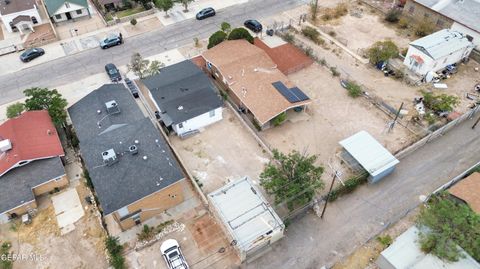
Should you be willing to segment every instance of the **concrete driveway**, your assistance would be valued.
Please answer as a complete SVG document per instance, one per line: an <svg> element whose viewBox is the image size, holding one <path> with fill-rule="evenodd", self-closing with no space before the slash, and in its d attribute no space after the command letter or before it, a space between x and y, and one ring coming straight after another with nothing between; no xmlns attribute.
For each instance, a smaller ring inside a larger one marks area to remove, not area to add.
<svg viewBox="0 0 480 269"><path fill-rule="evenodd" d="M282 268L320 268L324 265L330 266L347 256L358 247L377 234L390 223L402 218L407 212L420 204L420 195L427 195L454 177L480 161L480 127L472 131L471 127L478 114L474 119L468 120L443 136L427 145L401 160L394 173L377 184L363 186L351 194L340 199L329 205L323 220L310 213L288 227L287 235L279 244L273 245L273 251L250 264L244 265L243 268L277 269Z"/></svg>

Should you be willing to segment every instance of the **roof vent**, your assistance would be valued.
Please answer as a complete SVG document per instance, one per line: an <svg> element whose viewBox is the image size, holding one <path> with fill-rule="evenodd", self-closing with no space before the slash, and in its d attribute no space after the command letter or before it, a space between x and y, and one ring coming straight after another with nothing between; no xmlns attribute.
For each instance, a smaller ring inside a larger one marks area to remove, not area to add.
<svg viewBox="0 0 480 269"><path fill-rule="evenodd" d="M101 114L101 110L97 110L97 114Z"/></svg>
<svg viewBox="0 0 480 269"><path fill-rule="evenodd" d="M6 5L10 4L10 0L6 0L4 1Z"/></svg>
<svg viewBox="0 0 480 269"><path fill-rule="evenodd" d="M111 101L105 103L107 110L107 111L109 114L113 114L120 113L120 108L118 106L117 102L115 100L111 100Z"/></svg>
<svg viewBox="0 0 480 269"><path fill-rule="evenodd" d="M143 156L143 160L147 160L149 158L147 156Z"/></svg>
<svg viewBox="0 0 480 269"><path fill-rule="evenodd" d="M183 106L179 106L178 109L179 110L183 110Z"/></svg>
<svg viewBox="0 0 480 269"><path fill-rule="evenodd" d="M4 139L6 140L1 140L0 143L0 150L1 152L5 152L11 149L12 147L11 141L8 139Z"/></svg>
<svg viewBox="0 0 480 269"><path fill-rule="evenodd" d="M110 166L117 162L118 160L117 156L114 150L113 149L109 149L109 150L102 152L102 156L104 164L105 164L108 166Z"/></svg>
<svg viewBox="0 0 480 269"><path fill-rule="evenodd" d="M52 135L53 133L49 128L47 131L47 135Z"/></svg>
<svg viewBox="0 0 480 269"><path fill-rule="evenodd" d="M131 145L129 148L129 152L133 155L139 154L138 153L138 147L135 145Z"/></svg>

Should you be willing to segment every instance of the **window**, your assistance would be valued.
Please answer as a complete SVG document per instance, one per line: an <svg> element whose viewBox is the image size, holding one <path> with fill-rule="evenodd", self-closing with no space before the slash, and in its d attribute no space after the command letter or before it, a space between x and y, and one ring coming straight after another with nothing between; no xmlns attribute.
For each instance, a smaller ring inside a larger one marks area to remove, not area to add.
<svg viewBox="0 0 480 269"><path fill-rule="evenodd" d="M76 14L79 15L80 15L84 12L81 10L76 10Z"/></svg>
<svg viewBox="0 0 480 269"><path fill-rule="evenodd" d="M36 18L37 17L32 16L31 19L33 24L37 24L38 22Z"/></svg>
<svg viewBox="0 0 480 269"><path fill-rule="evenodd" d="M415 9L414 6L411 6L408 11L410 14L414 14L413 13Z"/></svg>
<svg viewBox="0 0 480 269"><path fill-rule="evenodd" d="M62 16L60 14L56 14L58 15L55 15L55 19L62 19Z"/></svg>
<svg viewBox="0 0 480 269"><path fill-rule="evenodd" d="M430 16L430 14L428 13L424 13L424 18L429 18Z"/></svg>
<svg viewBox="0 0 480 269"><path fill-rule="evenodd" d="M211 117L214 117L215 115L215 110L211 110L209 113L210 118Z"/></svg>
<svg viewBox="0 0 480 269"><path fill-rule="evenodd" d="M440 19L438 19L436 24L438 28L439 27L443 27L444 23L444 21Z"/></svg>
<svg viewBox="0 0 480 269"><path fill-rule="evenodd" d="M129 212L129 211L127 207L122 207L124 208L120 208L117 212L120 218L122 218L130 213Z"/></svg>
<svg viewBox="0 0 480 269"><path fill-rule="evenodd" d="M70 8L70 4L67 2L65 2L65 6L66 8Z"/></svg>

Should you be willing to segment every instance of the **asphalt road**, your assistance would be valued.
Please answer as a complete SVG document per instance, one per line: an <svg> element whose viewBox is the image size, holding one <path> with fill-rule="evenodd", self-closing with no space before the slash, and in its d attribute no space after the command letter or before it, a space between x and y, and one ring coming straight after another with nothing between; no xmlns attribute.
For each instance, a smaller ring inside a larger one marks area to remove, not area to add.
<svg viewBox="0 0 480 269"><path fill-rule="evenodd" d="M107 50L93 49L81 52L77 54L60 58L55 60L13 73L0 76L0 104L4 104L23 97L23 89L34 86L43 87L54 87L78 80L100 72L104 72L104 65L111 62L119 66L127 64L133 52L138 52L145 57L161 53L165 51L186 45L193 42L194 37L201 39L206 38L219 29L222 22L227 21L233 26L241 26L244 20L252 18L261 19L295 7L303 3L303 0L251 0L247 3L226 8L218 11L216 16L202 21L192 19L184 21L140 35L128 38L122 46L114 47Z"/></svg>
<svg viewBox="0 0 480 269"><path fill-rule="evenodd" d="M298 268L311 269L321 268L324 264L328 268L349 254L377 233L390 222L401 218L411 209L417 207L420 203L420 195L428 195L442 185L480 161L480 128L470 129L479 115L459 125L454 129L401 160L394 173L377 184L363 186L351 194L338 199L329 205L323 220L311 213L288 226L287 236L278 243L273 245L273 250L250 264L242 268L263 269Z"/></svg>

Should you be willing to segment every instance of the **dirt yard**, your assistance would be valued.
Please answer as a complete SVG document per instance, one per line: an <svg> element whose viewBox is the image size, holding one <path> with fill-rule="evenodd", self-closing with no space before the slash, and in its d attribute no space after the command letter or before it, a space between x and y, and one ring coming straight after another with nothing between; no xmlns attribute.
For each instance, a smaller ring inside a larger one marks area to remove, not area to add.
<svg viewBox="0 0 480 269"><path fill-rule="evenodd" d="M367 131L388 149L394 152L404 147L412 138L412 134L398 124L391 133L387 133L387 124L391 119L385 114L369 103L362 97L355 99L348 96L346 90L340 86L338 78L334 78L328 71L317 64L289 76L290 80L307 94L314 101L302 116L297 113L293 112L289 120L280 126L266 130L260 134L274 147L286 152L294 149L301 152L305 150L311 154L319 154L319 162L326 165L340 149L338 142L362 130ZM303 119L296 120L299 116Z"/></svg>
<svg viewBox="0 0 480 269"><path fill-rule="evenodd" d="M183 231L178 231L170 234L163 240L157 242L151 246L139 251L126 254L126 258L131 268L144 269L154 268L167 269L166 265L160 252L160 246L163 241L167 239L172 238L178 241L184 254L185 258L192 269L205 269L209 268L216 269L232 268L233 265L238 265L239 261L234 251L229 245L229 243L215 219L207 213L199 218L188 221ZM223 249L219 252L222 247Z"/></svg>
<svg viewBox="0 0 480 269"><path fill-rule="evenodd" d="M227 107L223 111L223 119L215 124L206 127L202 132L191 137L183 140L177 137L171 137L171 142L177 150L184 161L184 164L198 180L201 183L203 192L207 194L215 190L224 185L231 180L235 180L244 176L248 176L252 179L256 181L264 166L269 160L267 155L235 115Z"/></svg>
<svg viewBox="0 0 480 269"><path fill-rule="evenodd" d="M18 222L5 224L0 226L1 241L10 241L12 245L11 251L16 254L23 255L36 255L37 259L30 259L18 260L14 262L14 268L21 269L23 268L28 269L35 268L39 269L88 268L106 268L108 267L104 252L103 242L105 235L104 231L97 218L88 208L85 213L85 216L75 223L75 230L63 236L60 235L60 231L57 225L56 219L51 199L47 196L43 196L37 201L39 205L38 213L30 225L23 225ZM82 184L77 187L78 194L83 198L87 191L85 186ZM87 205L82 198L82 204L85 208Z"/></svg>

